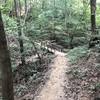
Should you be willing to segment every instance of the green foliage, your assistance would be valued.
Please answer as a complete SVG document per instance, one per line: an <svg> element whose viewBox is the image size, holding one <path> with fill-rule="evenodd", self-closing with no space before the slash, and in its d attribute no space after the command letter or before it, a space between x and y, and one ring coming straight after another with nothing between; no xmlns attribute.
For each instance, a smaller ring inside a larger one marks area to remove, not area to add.
<svg viewBox="0 0 100 100"><path fill-rule="evenodd" d="M96 69L99 70L100 70L100 64L98 62L96 65Z"/></svg>
<svg viewBox="0 0 100 100"><path fill-rule="evenodd" d="M68 52L68 57L70 60L71 64L75 64L80 58L85 57L88 53L88 48L85 46L79 46L81 47L77 47L73 49Z"/></svg>
<svg viewBox="0 0 100 100"><path fill-rule="evenodd" d="M58 44L63 46L67 48L69 45L70 40L68 35L64 34L56 34L56 35L55 39Z"/></svg>
<svg viewBox="0 0 100 100"><path fill-rule="evenodd" d="M26 26L23 25L24 19L25 16L22 16L20 20L21 20L21 27L23 31L23 35L25 33L25 37L23 37L22 39L24 40L25 52L27 52L27 48L29 52L30 47L31 49L30 45L25 43L25 38L31 38L31 40L44 40L49 38L50 37L54 37L56 38L52 38L59 44L62 45L67 48L68 47L70 43L71 37L72 36L74 37L72 43L73 45L77 46L88 43L87 38L89 34L85 34L90 32L86 29L90 29L90 11L89 0L84 0L84 2L83 2L79 0L55 0L55 3L54 0L37 0L39 1L34 0L33 2L32 0L30 5L30 1L27 1L28 9L29 10L26 17ZM8 18L9 11L13 10L13 0L7 0L7 2L6 4L2 4L1 7L4 14L3 15L4 22L6 33L13 36L18 37L18 31L17 24L14 16L13 18L9 17ZM75 49L76 56L75 54L74 57L71 58L73 62L79 58L83 55L84 55L84 52L81 52L79 51L83 50L84 51L86 50L84 48L80 49L82 47L77 47L79 48L76 48L71 51L73 56ZM99 27L100 21L100 5L98 1L97 3L97 27ZM25 3L24 0L19 0L21 1L22 11L24 12ZM16 45L12 46L11 44L11 46L12 48ZM78 54L78 52L80 52L80 53Z"/></svg>
<svg viewBox="0 0 100 100"><path fill-rule="evenodd" d="M0 8L1 8L3 13L8 14L9 14L9 12L11 9L13 2L13 0L7 0L5 4L3 1L0 1L1 2L3 3L0 4Z"/></svg>
<svg viewBox="0 0 100 100"><path fill-rule="evenodd" d="M100 89L100 83L96 83L98 84L95 84L95 89L98 90Z"/></svg>
<svg viewBox="0 0 100 100"><path fill-rule="evenodd" d="M19 34L17 32L17 24L15 20L16 19L11 18L5 14L4 13L3 18L4 24L6 33L12 35L10 34L15 35Z"/></svg>
<svg viewBox="0 0 100 100"><path fill-rule="evenodd" d="M97 12L96 18L97 26L100 26L100 2L98 0L96 12Z"/></svg>

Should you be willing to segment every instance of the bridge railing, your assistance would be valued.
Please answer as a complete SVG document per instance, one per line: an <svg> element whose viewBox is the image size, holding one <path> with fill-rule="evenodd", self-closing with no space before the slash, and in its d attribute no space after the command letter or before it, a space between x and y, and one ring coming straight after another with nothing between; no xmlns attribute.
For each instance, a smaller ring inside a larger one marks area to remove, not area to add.
<svg viewBox="0 0 100 100"><path fill-rule="evenodd" d="M41 47L44 48L45 48L53 52L57 51L62 52L63 51L63 47L59 45L58 45L55 43L48 41L41 41L40 44Z"/></svg>

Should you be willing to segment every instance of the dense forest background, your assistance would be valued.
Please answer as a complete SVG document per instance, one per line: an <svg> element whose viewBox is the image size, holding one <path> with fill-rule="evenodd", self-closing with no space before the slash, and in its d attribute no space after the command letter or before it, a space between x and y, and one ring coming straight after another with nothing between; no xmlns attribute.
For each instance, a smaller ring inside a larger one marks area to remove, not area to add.
<svg viewBox="0 0 100 100"><path fill-rule="evenodd" d="M69 68L65 70L66 76L65 80L70 81L65 83L65 93L67 100L70 100L69 97L75 98L72 100L100 100L100 0L0 0L0 91L2 94L0 100L14 100L14 96L16 100L33 100L33 96L31 99L22 98L27 94L31 92L34 94L40 85L45 83L48 79L47 74L51 68L49 66L55 58L55 54L59 55L60 53L64 53L65 56L70 64L68 64ZM87 99L81 99L80 94L83 94L83 97L88 94ZM41 100L43 99L38 99ZM63 100L65 99L60 99Z"/></svg>

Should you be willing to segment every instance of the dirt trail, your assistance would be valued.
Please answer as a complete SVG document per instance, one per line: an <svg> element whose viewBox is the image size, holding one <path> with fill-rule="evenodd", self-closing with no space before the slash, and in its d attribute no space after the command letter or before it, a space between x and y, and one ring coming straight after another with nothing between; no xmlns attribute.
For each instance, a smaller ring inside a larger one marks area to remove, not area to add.
<svg viewBox="0 0 100 100"><path fill-rule="evenodd" d="M54 63L51 65L52 69L50 76L50 78L47 82L43 88L40 93L34 100L66 100L64 96L64 89L63 85L64 87L64 82L65 72L67 67L66 64L67 60L65 56L66 55L60 52L56 51L55 50L55 54L58 56L54 59Z"/></svg>

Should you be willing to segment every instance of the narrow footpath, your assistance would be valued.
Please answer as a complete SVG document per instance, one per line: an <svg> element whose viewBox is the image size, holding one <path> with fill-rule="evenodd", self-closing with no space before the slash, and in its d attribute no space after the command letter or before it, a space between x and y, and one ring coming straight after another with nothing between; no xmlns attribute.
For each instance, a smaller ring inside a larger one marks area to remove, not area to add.
<svg viewBox="0 0 100 100"><path fill-rule="evenodd" d="M38 96L36 96L34 100L66 100L64 96L65 96L64 91L64 86L65 74L67 67L66 63L67 65L67 60L64 53L63 53L56 51L55 50L55 55L57 55L57 56L54 60L53 64L51 65L52 69L49 80L47 82L43 88Z"/></svg>

